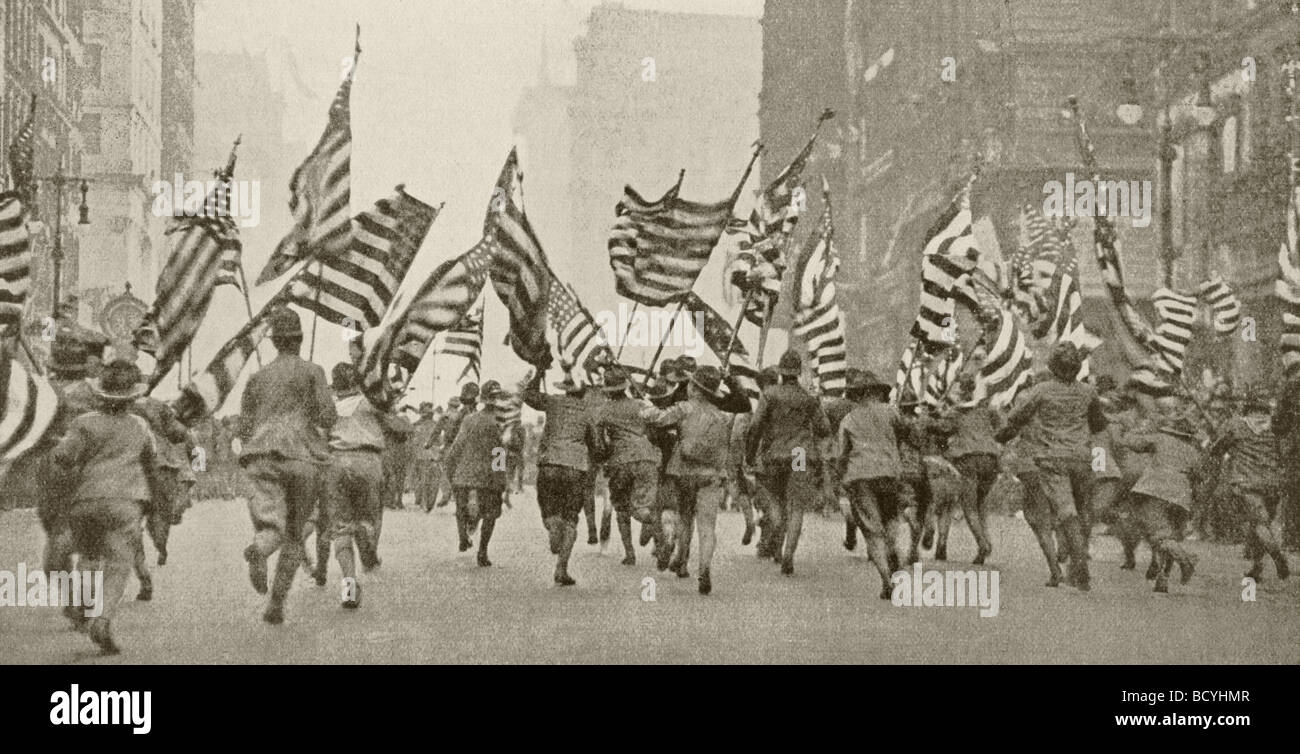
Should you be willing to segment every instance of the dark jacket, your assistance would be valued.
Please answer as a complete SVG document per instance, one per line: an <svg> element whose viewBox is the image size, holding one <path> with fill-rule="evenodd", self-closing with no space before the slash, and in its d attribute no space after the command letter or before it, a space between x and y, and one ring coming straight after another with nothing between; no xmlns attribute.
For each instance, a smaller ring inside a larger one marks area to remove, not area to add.
<svg viewBox="0 0 1300 754"><path fill-rule="evenodd" d="M819 440L832 434L829 421L818 400L796 383L788 382L771 386L763 392L749 432L747 454L750 458L779 464L790 462L794 448L801 448L808 461L820 460Z"/></svg>
<svg viewBox="0 0 1300 754"><path fill-rule="evenodd" d="M996 410L984 405L959 406L937 421L948 433L947 448L948 457L956 459L967 455L984 454L998 455L1000 449L994 437L1001 424L1000 418Z"/></svg>
<svg viewBox="0 0 1300 754"><path fill-rule="evenodd" d="M523 391L523 400L528 406L545 414L546 420L538 450L537 465L557 465L588 472L590 467L589 459L593 455L600 456L600 433L590 406L582 397L562 394L558 395L543 394L536 386L531 386Z"/></svg>
<svg viewBox="0 0 1300 754"><path fill-rule="evenodd" d="M496 421L495 413L489 405L481 410L471 414L462 421L456 436L443 459L450 473L450 478L452 486L496 489L505 490L507 477L504 461L504 450L501 440L501 431Z"/></svg>
<svg viewBox="0 0 1300 754"><path fill-rule="evenodd" d="M611 466L636 461L650 461L660 465L662 459L661 452L649 439L650 428L641 415L643 403L635 399L622 397L609 400L602 406L597 422L601 436L601 444L607 450L603 462Z"/></svg>
<svg viewBox="0 0 1300 754"><path fill-rule="evenodd" d="M1091 461L1091 436L1108 426L1094 387L1083 383L1052 380L1034 384L1014 406L1007 418L1007 425L995 435L998 441L1003 442L1021 434L1024 451L1035 459L1051 459L1085 461Z"/></svg>
<svg viewBox="0 0 1300 754"><path fill-rule="evenodd" d="M282 354L251 377L243 393L241 405L240 434L243 444L241 461L261 456L310 461L326 462L330 458L322 431L330 429L338 418L323 368L318 365L305 361L296 354Z"/></svg>
<svg viewBox="0 0 1300 754"><path fill-rule="evenodd" d="M1119 439L1119 444L1134 451L1152 453L1152 460L1132 489L1133 493L1147 495L1187 510L1191 510L1193 481L1201 466L1201 451L1197 438L1170 431L1151 432L1130 434Z"/></svg>
<svg viewBox="0 0 1300 754"><path fill-rule="evenodd" d="M840 452L841 483L847 484L853 481L880 478L897 478L901 472L898 436L904 429L903 420L893 406L883 403L874 402L857 405L841 422L838 431L838 441Z"/></svg>
<svg viewBox="0 0 1300 754"><path fill-rule="evenodd" d="M128 499L146 502L152 499L151 477L157 462L155 440L147 422L137 414L126 411L111 414L92 411L72 419L65 436L53 451L52 459L59 467L76 476L78 480L72 500L104 498Z"/></svg>

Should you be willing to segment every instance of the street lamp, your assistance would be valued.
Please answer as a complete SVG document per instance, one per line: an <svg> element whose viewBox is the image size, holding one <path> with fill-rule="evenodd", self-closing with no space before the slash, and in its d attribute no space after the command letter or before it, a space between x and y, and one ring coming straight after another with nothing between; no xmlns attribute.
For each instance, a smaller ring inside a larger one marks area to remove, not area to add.
<svg viewBox="0 0 1300 754"><path fill-rule="evenodd" d="M67 175L64 171L64 161L62 157L53 176L38 177L35 181L53 184L55 189L56 199L56 212L54 234L54 241L51 257L53 262L52 313L56 321L59 316L59 309L62 281L62 270L63 256L61 227L64 211L64 187L79 183L78 189L81 195L81 200L78 207L79 215L78 224L89 224L89 208L87 202L88 180L80 176Z"/></svg>

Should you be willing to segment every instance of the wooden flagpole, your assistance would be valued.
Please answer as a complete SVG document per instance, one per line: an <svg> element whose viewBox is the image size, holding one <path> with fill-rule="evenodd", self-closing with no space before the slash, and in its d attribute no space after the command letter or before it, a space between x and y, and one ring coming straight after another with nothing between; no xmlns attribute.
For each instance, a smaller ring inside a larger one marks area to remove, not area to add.
<svg viewBox="0 0 1300 754"><path fill-rule="evenodd" d="M245 304L247 317L249 322L253 322L254 316L245 273L242 263L242 253L238 265L241 292ZM259 367L263 366L260 350L255 350L255 352Z"/></svg>
<svg viewBox="0 0 1300 754"><path fill-rule="evenodd" d="M671 319L668 327L665 332L661 335L661 341L650 363L647 374L652 374L668 338L675 326L675 323L685 304L685 298L679 303Z"/></svg>
<svg viewBox="0 0 1300 754"><path fill-rule="evenodd" d="M317 282L315 296L315 308L312 313L312 323L311 336L308 361L314 361L314 350L316 339L317 328L319 317L315 309L319 309L319 304L322 291L324 260L319 260L318 265Z"/></svg>

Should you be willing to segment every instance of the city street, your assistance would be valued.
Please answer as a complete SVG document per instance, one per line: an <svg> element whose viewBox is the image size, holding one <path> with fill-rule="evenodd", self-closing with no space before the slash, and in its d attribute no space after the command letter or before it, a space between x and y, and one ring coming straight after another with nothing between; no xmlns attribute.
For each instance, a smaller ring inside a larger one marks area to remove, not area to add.
<svg viewBox="0 0 1300 754"><path fill-rule="evenodd" d="M571 570L579 586L563 589L551 583L552 562L530 487L501 518L491 550L492 568L477 568L472 552L457 554L451 509L388 511L383 530L381 569L363 576L363 606L355 613L338 607L338 564L331 562L330 585L321 589L301 574L288 603L286 624L274 628L259 620L264 601L249 586L241 553L252 532L242 500L198 503L173 532L170 564L155 568L155 600L125 603L114 626L123 654L105 659L52 608L0 607L0 663L676 663L709 662L784 663L1293 663L1300 659L1300 581L1277 582L1270 564L1255 602L1242 601L1240 547L1189 542L1202 561L1190 586L1171 585L1171 595L1154 595L1141 573L1119 570L1119 546L1109 537L1094 538L1093 592L1044 588L1046 570L1025 522L1000 516L992 521L994 553L989 566L1000 572L1000 613L983 619L976 607L898 607L877 598L878 580L863 550L845 552L840 518L809 517L793 578L739 545L744 522L738 512L722 513L712 596L697 595L694 562L689 580L655 571L648 549L638 553L637 566L622 566L617 537L606 552L586 544L583 522ZM43 538L33 511L0 512L0 570L38 569ZM954 568L967 568L975 546L963 523L956 522L950 548ZM643 601L646 577L654 579L655 601ZM132 581L126 596L132 601L138 586Z"/></svg>

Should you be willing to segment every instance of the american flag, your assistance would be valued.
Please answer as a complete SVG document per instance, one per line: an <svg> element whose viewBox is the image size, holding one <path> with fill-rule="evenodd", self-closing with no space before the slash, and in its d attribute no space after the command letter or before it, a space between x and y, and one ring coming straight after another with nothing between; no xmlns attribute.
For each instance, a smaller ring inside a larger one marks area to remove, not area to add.
<svg viewBox="0 0 1300 754"><path fill-rule="evenodd" d="M7 465L32 448L42 439L56 416L59 406L58 394L47 378L34 372L15 358L9 346L0 347L0 475Z"/></svg>
<svg viewBox="0 0 1300 754"><path fill-rule="evenodd" d="M481 356L483 339L484 311L483 302L481 298L478 303L454 328L438 333L435 337L433 345L435 358L439 355L457 356L466 360L466 365L457 380L459 382L472 372L474 381L479 380L481 372Z"/></svg>
<svg viewBox="0 0 1300 754"><path fill-rule="evenodd" d="M288 271L298 261L310 258L321 258L344 253L349 249L352 233L352 215L350 207L350 160L352 136L350 122L350 93L356 66L360 53L359 38L349 69L331 105L325 130L315 148L295 171L290 184L290 207L295 224L277 246L266 266L259 275L256 284L261 285Z"/></svg>
<svg viewBox="0 0 1300 754"><path fill-rule="evenodd" d="M761 193L747 223L742 226L734 224L727 229L728 233L742 232L746 235L739 245L740 249L729 261L728 280L744 294L755 293L745 315L752 323L762 326L768 308L775 305L781 286L782 275L787 265L785 252L799 218L806 207L802 194L802 174L810 159L821 124L834 116L834 111L827 109L820 116L813 134L802 150Z"/></svg>
<svg viewBox="0 0 1300 754"><path fill-rule="evenodd" d="M616 275L616 290L620 295L646 306L663 306L681 301L689 294L724 231L731 224L734 205L758 155L757 150L732 196L720 202L708 204L685 200L679 196L685 171L680 172L677 183L657 200L648 201L629 186L625 186L623 198L615 207L617 219L607 244L610 265Z"/></svg>
<svg viewBox="0 0 1300 754"><path fill-rule="evenodd" d="M1241 321L1241 303L1231 287L1215 272L1209 279L1202 282L1198 288L1199 299L1204 303L1208 303L1211 309L1211 322L1215 333L1222 336L1234 334Z"/></svg>
<svg viewBox="0 0 1300 754"><path fill-rule="evenodd" d="M1045 339L1048 345L1063 342L1073 343L1085 354L1092 353L1100 344L1102 340L1083 325L1082 298L1078 281L1078 255L1072 243L1067 240L1062 244L1063 248L1060 257L1056 260L1050 282L1042 299L1048 308L1037 321L1031 321L1031 327L1035 338ZM1090 358L1085 357L1078 376L1081 381L1090 374Z"/></svg>
<svg viewBox="0 0 1300 754"><path fill-rule="evenodd" d="M1011 405L1019 393L1029 382L1032 376L1033 354L1014 314L1009 309L1003 308L997 313L996 330L984 364L976 375L974 394L970 404L986 403L995 408L1005 408Z"/></svg>
<svg viewBox="0 0 1300 754"><path fill-rule="evenodd" d="M516 150L512 148L496 184L484 221L484 236L492 240L494 247L489 276L496 293L509 312L510 322L510 343L516 354L527 363L537 366L549 356L549 345L545 333L548 292L552 278L545 254L523 209L522 178Z"/></svg>
<svg viewBox="0 0 1300 754"><path fill-rule="evenodd" d="M231 285L242 291L243 287L242 266L242 248L231 247L226 249L223 254L217 276L216 285Z"/></svg>
<svg viewBox="0 0 1300 754"><path fill-rule="evenodd" d="M208 365L185 385L180 396L173 405L179 421L188 426L193 426L201 419L218 411L232 392L243 370L269 332L269 314L276 306L274 302L265 307L221 348Z"/></svg>
<svg viewBox="0 0 1300 754"><path fill-rule="evenodd" d="M362 337L353 340L354 357L363 376L364 391L376 406L387 406L396 398L401 397L437 333L456 327L479 298L487 278L490 262L497 252L494 240L483 238L467 252L438 266L413 294L399 293L391 304L389 315L379 325L364 332Z"/></svg>
<svg viewBox="0 0 1300 754"><path fill-rule="evenodd" d="M12 189L26 206L35 207L37 186L34 173L34 153L37 95L32 94L30 100L28 116L8 148L9 168Z"/></svg>
<svg viewBox="0 0 1300 754"><path fill-rule="evenodd" d="M1300 213L1300 187L1296 187L1288 204L1286 223L1286 238L1280 248L1279 259L1280 276L1275 285L1275 293L1282 306L1283 327L1280 339L1280 355L1284 373L1289 380L1300 373L1300 245L1296 244L1300 232L1298 217Z"/></svg>
<svg viewBox="0 0 1300 754"><path fill-rule="evenodd" d="M147 328L157 332L157 344L142 339L137 341L137 347L154 355L156 362L155 370L150 379L150 388L156 386L179 361L184 351L190 344L208 309L225 260L229 254L238 254L242 247L237 226L229 211L229 188L235 160L233 151L227 169L218 174L217 184L206 198L201 215L174 218L166 232L171 242L171 252L156 284L154 304L145 318Z"/></svg>
<svg viewBox="0 0 1300 754"><path fill-rule="evenodd" d="M955 342L955 326L954 287L967 292L971 283L966 277L980 260L979 253L974 234L970 202L971 189L974 181L973 176L957 193L947 208L928 229L924 240L921 267L922 286L919 298L918 315L910 334L921 343L927 353L936 353Z"/></svg>
<svg viewBox="0 0 1300 754"><path fill-rule="evenodd" d="M1039 209L1026 203L1021 209L1017 252L1012 256L1011 284L1013 300L1029 322L1034 323L1039 321L1050 305L1046 301L1046 288L1052 279L1061 257L1060 232L1044 217Z"/></svg>
<svg viewBox="0 0 1300 754"><path fill-rule="evenodd" d="M755 404L760 395L757 382L757 372L750 360L748 351L744 346L741 337L736 337L733 345L733 326L711 306L693 292L688 292L683 308L692 314L691 318L698 328L700 322L704 328L698 333L720 362L725 359L730 345L729 363L724 368L729 368L730 374L734 375L751 400L751 404ZM757 329L750 325L750 329Z"/></svg>
<svg viewBox="0 0 1300 754"><path fill-rule="evenodd" d="M346 253L308 265L298 276L292 301L332 323L357 329L365 329L377 326L387 310L397 289L405 277L439 210L406 193L400 184L392 196L380 200L370 209L354 217L354 237Z"/></svg>
<svg viewBox="0 0 1300 754"><path fill-rule="evenodd" d="M829 190L823 177L823 193L826 205L818 229L807 241L796 265L795 278L799 286L795 315L795 331L802 337L815 361L815 369L823 393L838 394L844 389L846 382L847 357L843 316L838 304L834 279L840 264L833 242L833 226Z"/></svg>
<svg viewBox="0 0 1300 754"><path fill-rule="evenodd" d="M1170 290L1162 287L1153 292L1151 299L1157 315L1155 346L1160 357L1171 369L1172 374L1176 377L1182 374L1186 349L1192 338L1194 324L1196 319L1198 302L1196 296Z"/></svg>
<svg viewBox="0 0 1300 754"><path fill-rule="evenodd" d="M607 336L582 304L570 286L563 285L553 278L548 301L548 318L557 335L561 361L586 369L586 365L596 359L607 358L611 360L614 355L608 344Z"/></svg>
<svg viewBox="0 0 1300 754"><path fill-rule="evenodd" d="M0 325L20 323L31 285L31 266L32 256L29 233L26 226L27 208L17 191L0 193Z"/></svg>

